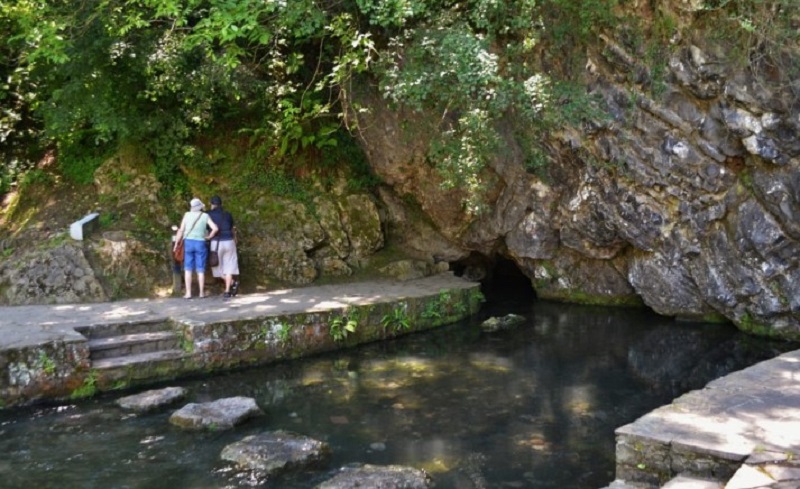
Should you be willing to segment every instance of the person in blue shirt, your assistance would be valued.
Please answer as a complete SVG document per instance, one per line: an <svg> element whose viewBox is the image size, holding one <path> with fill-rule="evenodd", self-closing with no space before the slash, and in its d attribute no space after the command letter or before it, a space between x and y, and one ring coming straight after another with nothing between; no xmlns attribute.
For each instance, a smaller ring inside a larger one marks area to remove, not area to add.
<svg viewBox="0 0 800 489"><path fill-rule="evenodd" d="M219 259L218 266L212 268L213 276L224 280L225 286L223 297L227 299L235 296L238 292L238 281L233 277L239 275L236 228L232 214L222 208L222 199L218 196L213 196L210 201L211 209L208 214L219 229L219 233L211 240L211 251L217 251Z"/></svg>

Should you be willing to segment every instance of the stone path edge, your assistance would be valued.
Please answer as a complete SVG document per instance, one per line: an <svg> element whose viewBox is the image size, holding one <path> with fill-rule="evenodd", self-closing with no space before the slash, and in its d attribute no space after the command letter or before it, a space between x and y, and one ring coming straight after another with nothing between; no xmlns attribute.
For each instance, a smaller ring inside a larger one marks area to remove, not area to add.
<svg viewBox="0 0 800 489"><path fill-rule="evenodd" d="M377 281L290 289L238 296L229 302L216 297L188 301L181 299L147 299L101 303L0 307L0 409L40 402L91 396L97 392L121 389L187 376L299 358L450 324L477 314L483 301L479 283L467 281L447 273L410 281ZM89 330L141 323L168 323L178 337L182 354L163 359L99 369L93 366L86 334ZM341 328L351 320L356 322L356 331L339 340L334 339L330 329Z"/></svg>
<svg viewBox="0 0 800 489"><path fill-rule="evenodd" d="M800 464L794 462L800 458L800 350L794 350L710 382L704 388L692 391L616 430L616 480L609 488L635 487L639 489L665 487L677 476L706 482L720 488L739 489L746 487L800 487ZM761 465L765 463L783 467L793 481L772 481L773 485L763 483L756 486L739 485L731 480L745 465Z"/></svg>

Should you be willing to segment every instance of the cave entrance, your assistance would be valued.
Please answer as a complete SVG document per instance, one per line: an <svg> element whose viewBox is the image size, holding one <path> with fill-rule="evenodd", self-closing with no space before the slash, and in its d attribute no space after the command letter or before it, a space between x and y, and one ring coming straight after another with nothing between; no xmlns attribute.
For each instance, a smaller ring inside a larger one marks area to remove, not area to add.
<svg viewBox="0 0 800 489"><path fill-rule="evenodd" d="M498 255L488 256L473 252L468 258L451 263L451 269L455 275L480 282L482 291L488 302L509 301L527 303L532 302L537 298L529 276L528 278L511 259Z"/></svg>

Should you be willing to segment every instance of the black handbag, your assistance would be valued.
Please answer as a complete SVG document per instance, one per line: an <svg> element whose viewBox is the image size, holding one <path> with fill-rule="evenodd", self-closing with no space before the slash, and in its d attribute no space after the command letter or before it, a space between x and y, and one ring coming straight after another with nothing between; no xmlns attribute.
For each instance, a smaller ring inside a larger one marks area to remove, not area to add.
<svg viewBox="0 0 800 489"><path fill-rule="evenodd" d="M217 267L219 264L219 258L218 253L219 241L216 241L217 245L217 250L209 250L208 254L207 263L207 267Z"/></svg>

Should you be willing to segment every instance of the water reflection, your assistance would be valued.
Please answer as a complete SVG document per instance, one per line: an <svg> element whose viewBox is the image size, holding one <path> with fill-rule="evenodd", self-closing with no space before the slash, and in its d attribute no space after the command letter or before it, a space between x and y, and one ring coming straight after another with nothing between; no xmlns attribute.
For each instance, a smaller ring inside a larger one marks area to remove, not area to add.
<svg viewBox="0 0 800 489"><path fill-rule="evenodd" d="M228 432L182 433L166 421L171 411L137 417L118 409L110 396L75 404L0 412L0 479L7 488L145 488L312 487L331 475L327 470L266 481L255 475L239 473L218 459L223 446L263 430L287 429L331 443L334 454L330 470L349 463L404 464L428 470L440 488L540 487L598 488L614 479L614 430L690 389L702 386L711 379L790 349L792 345L746 338L727 326L677 324L642 311L579 307L538 303L532 308L521 303L495 305L486 314L518 313L527 316L528 322L516 330L489 335L481 333L476 320L403 339L311 359L177 383L189 388L192 403L239 395L254 397L267 415Z"/></svg>

